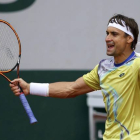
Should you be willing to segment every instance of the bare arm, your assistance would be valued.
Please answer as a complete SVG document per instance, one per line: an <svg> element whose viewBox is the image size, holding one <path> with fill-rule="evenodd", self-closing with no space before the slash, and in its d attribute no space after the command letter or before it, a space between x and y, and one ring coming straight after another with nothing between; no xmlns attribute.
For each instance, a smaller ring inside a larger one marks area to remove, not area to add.
<svg viewBox="0 0 140 140"><path fill-rule="evenodd" d="M93 89L88 86L85 82L82 76L81 78L80 78L73 82L62 82L50 83L49 86L49 95L50 97L61 98L70 98L75 97L79 95L80 95L93 91ZM26 83L24 80L20 79L16 79L11 82L14 84L10 84L11 90L15 93L13 94L17 95L21 94L18 92L20 91L17 85L18 82L19 84L20 85L22 89L25 94L26 95L30 94L30 84Z"/></svg>
<svg viewBox="0 0 140 140"><path fill-rule="evenodd" d="M51 83L49 86L49 96L51 97L66 98L77 97L75 96L81 95L92 91L94 90L90 88L84 81L83 77L80 78L73 82L63 82Z"/></svg>

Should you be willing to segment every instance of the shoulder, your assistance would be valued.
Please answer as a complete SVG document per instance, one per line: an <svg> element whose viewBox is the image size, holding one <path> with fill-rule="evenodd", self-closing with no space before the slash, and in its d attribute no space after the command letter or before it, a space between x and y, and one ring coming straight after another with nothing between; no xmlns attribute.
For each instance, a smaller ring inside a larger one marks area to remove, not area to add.
<svg viewBox="0 0 140 140"><path fill-rule="evenodd" d="M98 69L104 68L108 69L114 67L114 57L109 57L111 58L104 59L99 62L99 68Z"/></svg>
<svg viewBox="0 0 140 140"><path fill-rule="evenodd" d="M140 53L135 52L136 57L140 57Z"/></svg>
<svg viewBox="0 0 140 140"><path fill-rule="evenodd" d="M135 56L134 61L135 59L134 64L135 65L139 67L140 65L140 53L135 52Z"/></svg>
<svg viewBox="0 0 140 140"><path fill-rule="evenodd" d="M108 72L112 70L114 67L114 57L109 57L111 58L104 59L99 62L98 72L99 78L102 74L103 75Z"/></svg>
<svg viewBox="0 0 140 140"><path fill-rule="evenodd" d="M140 53L135 52L135 57L134 58L136 63L140 63Z"/></svg>

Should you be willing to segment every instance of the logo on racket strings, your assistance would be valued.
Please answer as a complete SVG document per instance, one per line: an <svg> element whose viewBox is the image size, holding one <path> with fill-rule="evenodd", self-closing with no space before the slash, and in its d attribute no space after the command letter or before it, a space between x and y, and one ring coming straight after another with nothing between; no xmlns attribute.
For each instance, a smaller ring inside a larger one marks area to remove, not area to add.
<svg viewBox="0 0 140 140"><path fill-rule="evenodd" d="M14 59L14 57L10 49L8 48L6 48L6 54L8 58L13 59Z"/></svg>

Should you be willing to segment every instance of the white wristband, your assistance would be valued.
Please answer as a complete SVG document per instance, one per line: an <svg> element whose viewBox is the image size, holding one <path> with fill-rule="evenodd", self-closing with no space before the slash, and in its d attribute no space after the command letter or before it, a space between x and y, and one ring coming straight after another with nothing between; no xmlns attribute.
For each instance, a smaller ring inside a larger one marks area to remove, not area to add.
<svg viewBox="0 0 140 140"><path fill-rule="evenodd" d="M46 83L30 83L30 94L32 95L45 96L45 97L49 96L49 84L48 83L44 84Z"/></svg>

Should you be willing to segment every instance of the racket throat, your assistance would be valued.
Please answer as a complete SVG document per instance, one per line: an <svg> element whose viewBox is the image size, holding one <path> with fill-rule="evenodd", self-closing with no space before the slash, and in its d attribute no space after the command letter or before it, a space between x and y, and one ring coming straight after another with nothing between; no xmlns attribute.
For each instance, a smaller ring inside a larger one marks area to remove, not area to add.
<svg viewBox="0 0 140 140"><path fill-rule="evenodd" d="M19 62L17 65L17 77L20 78L19 75Z"/></svg>
<svg viewBox="0 0 140 140"><path fill-rule="evenodd" d="M11 80L4 75L5 74L0 73L0 75L1 75L8 81L9 81L10 84L11 82Z"/></svg>

